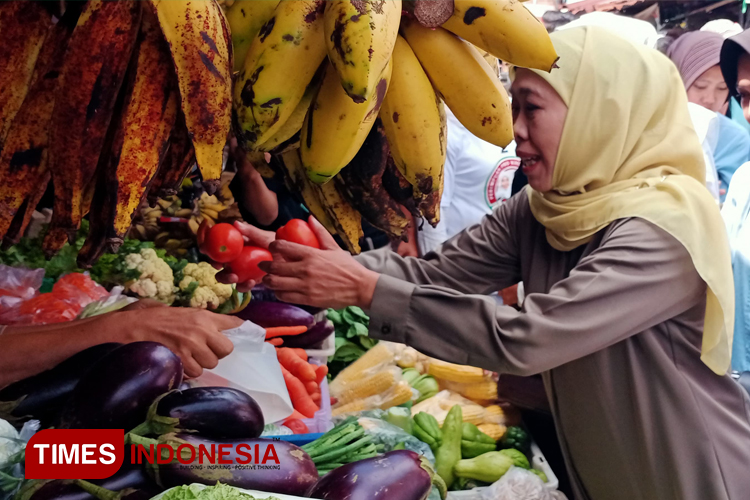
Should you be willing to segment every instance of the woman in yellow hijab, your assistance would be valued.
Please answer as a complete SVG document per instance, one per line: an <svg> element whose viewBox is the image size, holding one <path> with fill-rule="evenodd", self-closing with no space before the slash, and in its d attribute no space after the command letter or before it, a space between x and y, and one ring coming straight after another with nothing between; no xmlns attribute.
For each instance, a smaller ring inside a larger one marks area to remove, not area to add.
<svg viewBox="0 0 750 500"><path fill-rule="evenodd" d="M561 60L551 74L518 69L512 86L515 136L530 188L420 261L380 250L354 258L339 249L321 226L315 224L324 249L315 250L278 240L270 245L276 262L263 264L269 275L263 280L282 300L324 307L359 305L369 312L372 337L408 344L430 356L520 376L542 373L576 499L617 500L742 500L750 498L750 398L729 376L733 315L733 289L728 244L719 212L706 187L701 147L690 120L685 92L676 67L664 56L593 27L562 31L551 36ZM527 294L520 312L485 295L523 280ZM267 242L273 237L245 226L248 238Z"/></svg>

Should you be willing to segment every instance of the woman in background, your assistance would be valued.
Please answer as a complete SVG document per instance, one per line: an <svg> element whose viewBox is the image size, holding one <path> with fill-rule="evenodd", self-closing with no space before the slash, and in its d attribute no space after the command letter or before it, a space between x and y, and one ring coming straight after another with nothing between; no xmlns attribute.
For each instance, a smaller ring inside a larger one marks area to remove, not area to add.
<svg viewBox="0 0 750 500"><path fill-rule="evenodd" d="M713 158L720 183L719 189L720 201L724 201L729 184L736 170L750 159L750 135L744 128L725 116L729 102L729 91L720 67L720 53L724 39L720 34L708 31L694 31L681 36L667 49L667 54L675 63L682 77L689 102L699 105L715 113L718 118L718 134L713 150Z"/></svg>

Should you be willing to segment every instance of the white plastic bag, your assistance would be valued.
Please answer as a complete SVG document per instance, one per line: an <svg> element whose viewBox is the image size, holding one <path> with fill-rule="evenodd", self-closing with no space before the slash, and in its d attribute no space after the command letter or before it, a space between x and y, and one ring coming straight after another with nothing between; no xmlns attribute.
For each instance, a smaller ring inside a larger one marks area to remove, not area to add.
<svg viewBox="0 0 750 500"><path fill-rule="evenodd" d="M482 491L481 496L482 500L567 500L563 493L556 491L553 492L546 489L543 481L536 475L524 469L513 466L500 479Z"/></svg>
<svg viewBox="0 0 750 500"><path fill-rule="evenodd" d="M265 330L248 320L237 328L223 332L234 344L233 352L221 360L214 370L204 370L203 374L192 382L191 385L232 387L245 392L255 399L262 409L265 422L277 422L291 415L293 408L281 371L274 346L265 342Z"/></svg>

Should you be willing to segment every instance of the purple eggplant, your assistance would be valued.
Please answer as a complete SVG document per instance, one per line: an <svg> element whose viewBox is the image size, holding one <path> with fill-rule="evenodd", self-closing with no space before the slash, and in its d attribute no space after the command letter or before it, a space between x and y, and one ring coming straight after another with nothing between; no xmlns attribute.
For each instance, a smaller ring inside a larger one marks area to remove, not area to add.
<svg viewBox="0 0 750 500"><path fill-rule="evenodd" d="M424 500L429 496L433 483L437 486L442 499L446 498L446 485L436 473L426 458L412 451L406 450L396 450L377 457L362 460L344 465L333 470L324 476L306 492L306 497L328 500Z"/></svg>
<svg viewBox="0 0 750 500"><path fill-rule="evenodd" d="M50 425L72 393L79 380L99 359L122 345L118 343L105 343L90 347L72 356L49 370L16 382L0 390L0 418L14 422L21 422L30 418L38 419L45 427Z"/></svg>
<svg viewBox="0 0 750 500"><path fill-rule="evenodd" d="M95 500L95 497L70 480L47 480L33 483L19 494L19 500ZM90 480L91 483L99 487L114 491L129 489L145 492L150 496L146 498L151 498L161 491L140 466L134 466L129 463L126 455L126 460L118 472L106 479Z"/></svg>
<svg viewBox="0 0 750 500"><path fill-rule="evenodd" d="M290 326L305 326L310 327L314 325L315 320L312 314L294 305L278 302L263 302L253 300L241 311L236 315L244 320L248 320L264 328Z"/></svg>
<svg viewBox="0 0 750 500"><path fill-rule="evenodd" d="M130 430L145 420L149 407L156 398L180 385L183 375L183 368L179 357L163 345L155 342L134 342L116 349L97 362L78 384L63 410L59 428L76 429L121 429Z"/></svg>
<svg viewBox="0 0 750 500"><path fill-rule="evenodd" d="M173 391L159 397L150 407L146 421L131 431L134 434L144 436L153 434L158 435L177 432L197 433L205 437L216 439L248 439L260 437L265 424L261 409L257 402L247 394L236 389L225 387L197 387L179 391Z"/></svg>
<svg viewBox="0 0 750 500"><path fill-rule="evenodd" d="M184 461L191 461L183 464L176 459L167 464L150 464L149 469L160 488L168 488L185 484L197 483L213 485L218 481L231 486L273 493L301 496L318 480L317 470L310 456L300 448L288 442L261 438L251 439L213 440L195 435L183 434L166 434L155 440L133 435L128 435L129 442L145 446L148 450L150 445L167 444L174 450L180 449ZM230 463L219 464L220 445L225 445L226 454L222 458ZM269 458L272 446L278 461ZM192 459L188 447L195 451ZM209 455L199 453L201 449L205 449ZM199 456L203 458L203 464L199 460ZM163 459L169 459L162 454Z"/></svg>
<svg viewBox="0 0 750 500"><path fill-rule="evenodd" d="M302 349L312 348L319 344L332 334L335 329L334 324L329 320L325 319L316 323L315 325L306 332L299 335L282 337L284 338L284 346L292 348L304 348Z"/></svg>
<svg viewBox="0 0 750 500"><path fill-rule="evenodd" d="M254 287L251 291L252 301L267 302L280 302L276 296L274 291L261 284ZM323 309L305 305L293 304L296 306L308 312L313 315L320 313Z"/></svg>

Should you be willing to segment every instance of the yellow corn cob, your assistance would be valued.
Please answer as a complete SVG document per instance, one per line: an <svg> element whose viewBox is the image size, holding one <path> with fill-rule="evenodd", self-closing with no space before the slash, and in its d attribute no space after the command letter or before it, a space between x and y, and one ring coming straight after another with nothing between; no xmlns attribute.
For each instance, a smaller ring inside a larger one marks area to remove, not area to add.
<svg viewBox="0 0 750 500"><path fill-rule="evenodd" d="M486 380L482 382L474 384L466 384L462 391L458 391L465 397L474 400L493 400L497 399L497 383L491 380Z"/></svg>
<svg viewBox="0 0 750 500"><path fill-rule="evenodd" d="M353 382L367 372L372 372L375 367L393 363L394 355L388 346L384 343L380 343L369 350L357 360L338 374L329 387L331 395L338 398L337 394L341 394L347 385Z"/></svg>
<svg viewBox="0 0 750 500"><path fill-rule="evenodd" d="M496 441L502 438L505 433L507 429L504 425L498 424L479 424L477 426L480 431L486 434L496 440Z"/></svg>
<svg viewBox="0 0 750 500"><path fill-rule="evenodd" d="M491 405L486 407L484 413L483 424L502 424L505 422L505 418L504 413L501 407L497 405Z"/></svg>
<svg viewBox="0 0 750 500"><path fill-rule="evenodd" d="M410 386L407 382L402 380L397 383L395 387L384 399L379 406L380 409L386 409L406 403L412 399L413 394Z"/></svg>
<svg viewBox="0 0 750 500"><path fill-rule="evenodd" d="M377 395L366 398L355 400L345 404L334 407L331 412L334 417L346 414L355 413L376 408L385 409L403 404L411 400L413 396L412 390L406 381L401 380L389 391L383 395Z"/></svg>
<svg viewBox="0 0 750 500"><path fill-rule="evenodd" d="M462 407L463 417L463 421L472 423L476 425L481 424L484 419L484 408L478 405L467 405Z"/></svg>
<svg viewBox="0 0 750 500"><path fill-rule="evenodd" d="M394 387L401 378L401 369L395 366L391 366L372 375L364 377L345 386L341 393L333 396L338 400L338 404L346 404L352 401L361 399L385 393Z"/></svg>
<svg viewBox="0 0 750 500"><path fill-rule="evenodd" d="M485 381L484 371L480 368L450 363L433 359L429 362L428 373L437 378L453 382L468 383L477 383Z"/></svg>

